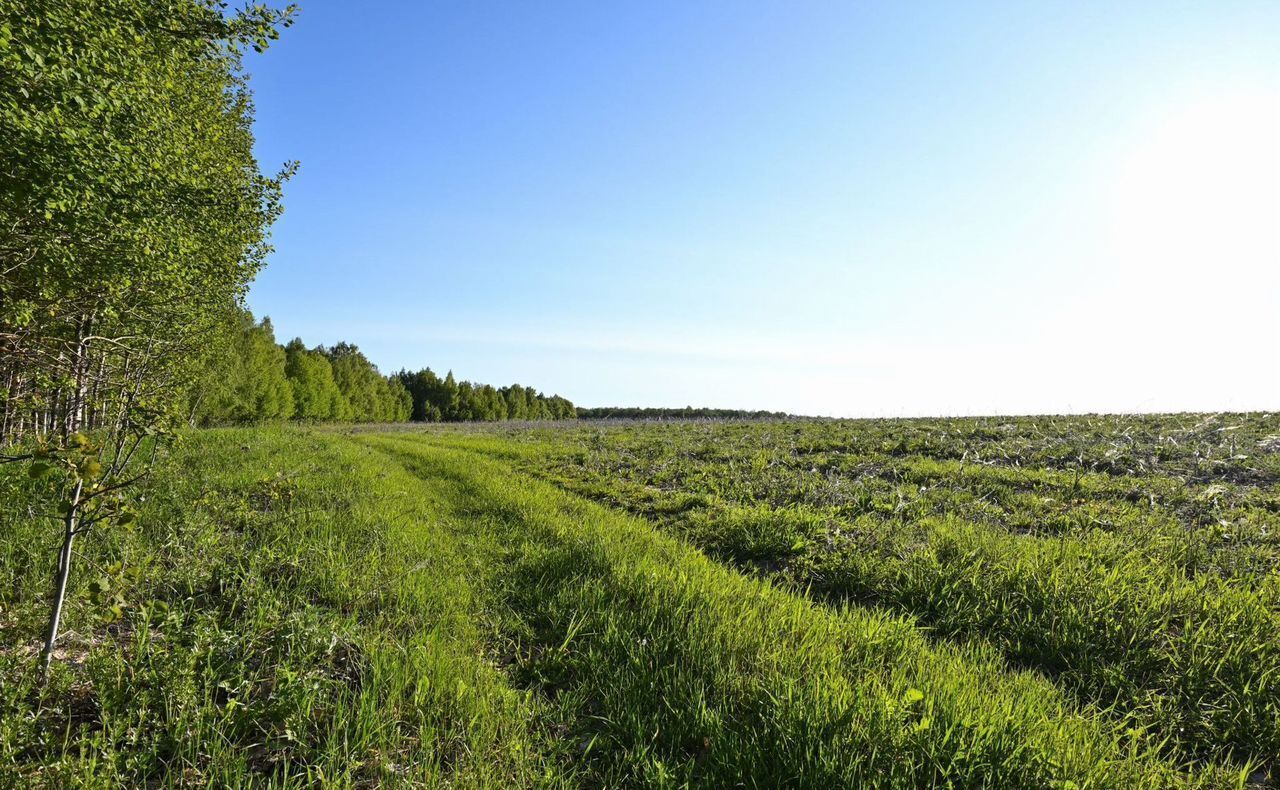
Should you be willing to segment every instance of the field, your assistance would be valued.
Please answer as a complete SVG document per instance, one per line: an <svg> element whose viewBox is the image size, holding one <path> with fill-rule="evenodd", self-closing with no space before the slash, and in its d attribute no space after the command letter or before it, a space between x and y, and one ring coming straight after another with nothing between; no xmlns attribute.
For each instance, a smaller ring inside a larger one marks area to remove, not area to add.
<svg viewBox="0 0 1280 790"><path fill-rule="evenodd" d="M50 685L39 688L34 668L59 536L36 506L50 481L0 469L0 786L654 786L1273 787L1280 773L1280 414L934 420L524 424L459 427L272 427L194 431L161 457L131 528L96 531L80 544L64 638Z"/></svg>

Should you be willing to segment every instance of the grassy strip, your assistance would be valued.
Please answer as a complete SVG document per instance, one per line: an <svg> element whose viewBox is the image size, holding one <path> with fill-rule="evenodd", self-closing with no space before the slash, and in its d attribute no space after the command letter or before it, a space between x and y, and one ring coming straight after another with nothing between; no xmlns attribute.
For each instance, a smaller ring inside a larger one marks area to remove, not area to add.
<svg viewBox="0 0 1280 790"><path fill-rule="evenodd" d="M554 490L473 453L446 448L434 438L366 436L361 441L397 456L446 504L454 520L480 525L483 543L503 547L502 597L510 608L506 623L512 676L554 706L566 739L577 744L589 777L602 784L813 785L904 787L935 785L1049 787L1173 786L1189 780L1152 757L1140 731L1122 732L1099 715L1076 711L1052 685L1030 674L1006 672L990 651L928 646L910 622L864 611L819 609L764 582L737 575L638 521ZM1205 770L1197 781L1228 784L1227 776Z"/></svg>
<svg viewBox="0 0 1280 790"><path fill-rule="evenodd" d="M368 786L377 783L490 787L568 783L569 775L544 758L555 750L530 695L512 690L489 660L484 595L471 584L475 564L483 561L457 532L433 528L441 505L398 465L339 439L282 429L199 432L166 463L151 483L138 531L90 534L78 556L65 645L50 687L41 693L34 685L31 637L39 631L53 558L50 527L30 518L21 503L37 501L35 484L10 474L0 479L4 496L0 599L5 647L0 656L0 786ZM112 587L104 596L100 576Z"/></svg>
<svg viewBox="0 0 1280 790"><path fill-rule="evenodd" d="M512 460L575 491L656 520L715 556L784 579L824 597L883 605L911 613L941 636L990 643L1013 662L1051 674L1062 687L1166 738L1168 752L1185 759L1280 767L1280 598L1274 493L1223 482L1192 489L1179 480L1000 466L988 467L922 456L792 455L785 448L803 445L807 425L765 425L686 428L630 427L613 431L547 432L515 442L507 436L449 435L432 440ZM1051 508L1060 520L1050 529L1031 530ZM1265 458L1250 474L1262 474L1273 465ZM1190 467L1192 461L1175 456L1167 462Z"/></svg>
<svg viewBox="0 0 1280 790"><path fill-rule="evenodd" d="M1120 731L1032 675L1005 672L998 657L980 650L929 647L910 623L881 614L818 608L765 582L739 576L639 522L537 483L497 462L412 439L370 438L365 448L341 438L289 429L203 432L173 457L152 483L139 531L97 534L84 542L68 623L73 633L49 691L33 689L27 635L37 633L50 557L47 532L16 506L0 513L11 539L0 548L5 638L0 666L0 784L6 785L421 786L765 786L826 782L841 786L1230 786L1240 779L1218 771L1188 778L1153 756L1142 733ZM35 501L34 483L7 475L0 480L6 502ZM100 572L122 596L114 613L110 594L88 595L88 582Z"/></svg>

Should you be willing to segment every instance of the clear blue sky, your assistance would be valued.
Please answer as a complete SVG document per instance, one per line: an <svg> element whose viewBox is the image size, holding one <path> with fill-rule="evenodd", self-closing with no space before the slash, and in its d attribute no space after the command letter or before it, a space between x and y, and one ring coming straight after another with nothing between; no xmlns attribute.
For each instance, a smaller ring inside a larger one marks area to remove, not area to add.
<svg viewBox="0 0 1280 790"><path fill-rule="evenodd" d="M249 295L254 312L272 317L280 341L355 342L385 371L427 366L485 383L526 383L586 405L725 406L848 416L1280 407L1280 3L864 3L844 2L444 3L303 1L299 20L266 55L249 60L258 107L258 148L264 167L301 160L273 238L277 251Z"/></svg>

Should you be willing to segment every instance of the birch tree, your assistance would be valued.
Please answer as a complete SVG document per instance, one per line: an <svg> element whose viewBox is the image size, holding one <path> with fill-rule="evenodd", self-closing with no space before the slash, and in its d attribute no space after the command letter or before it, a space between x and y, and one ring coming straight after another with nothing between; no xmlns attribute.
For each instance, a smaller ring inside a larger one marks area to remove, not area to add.
<svg viewBox="0 0 1280 790"><path fill-rule="evenodd" d="M44 664L54 647L75 537L96 523L126 516L120 493L137 479L136 464L157 436L184 418L192 384L228 305L239 301L268 251L267 231L280 211L280 190L293 165L264 175L252 153L253 105L242 67L243 51L264 49L295 12L254 5L230 13L211 0L0 0L0 313L0 438L5 460L29 461L33 475L58 475L63 496L58 507L63 539Z"/></svg>

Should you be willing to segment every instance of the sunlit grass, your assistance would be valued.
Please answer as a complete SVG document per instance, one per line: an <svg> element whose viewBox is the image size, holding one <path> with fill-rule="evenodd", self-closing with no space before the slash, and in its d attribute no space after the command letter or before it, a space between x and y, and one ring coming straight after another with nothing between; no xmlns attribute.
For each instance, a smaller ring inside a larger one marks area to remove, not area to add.
<svg viewBox="0 0 1280 790"><path fill-rule="evenodd" d="M1066 690L1160 734L1168 752L1184 759L1232 759L1243 765L1271 762L1280 749L1280 459L1274 449L1280 418L1263 416L1083 418L620 427L499 436L459 435L440 439L509 459L565 487L647 517L736 566L779 579L825 599L875 605L912 614L935 635L993 646L1014 664L1042 671Z"/></svg>
<svg viewBox="0 0 1280 790"><path fill-rule="evenodd" d="M839 511L802 498L830 495L817 481L792 501L730 493L778 467L757 432L783 427L715 428L709 435L628 429L626 441L646 443L650 457L599 431L504 435L449 431L357 434L280 428L197 432L165 460L149 485L136 530L90 535L73 582L65 647L48 690L37 691L31 650L44 609L55 537L20 504L0 514L8 539L0 549L4 645L0 667L0 785L396 786L878 786L1105 787L1238 786L1256 766L1241 759L1231 771L1162 747L1161 720L1101 710L1064 677L1017 668L1097 636L1096 623L1086 617L1035 637L1039 614L1008 625L1016 606L990 610L974 625L946 602L966 599L973 606L1076 588L1071 601L1124 603L1094 595L1123 564L1101 570L1087 543L1069 529L1034 536L949 514L875 521L885 535L913 535L862 568L845 559L821 567L814 550L830 539ZM683 441L698 441L666 487L637 477L666 442L683 458ZM1240 576L1155 553L1143 562L1180 569L1188 583L1229 584ZM661 527L530 477L532 469L652 517ZM10 474L0 478L6 503L33 502L35 482ZM1130 669L1104 639L1089 648L1083 665ZM1032 562L1022 545L1041 546L1056 563L1076 551L1076 575ZM891 590L916 590L939 611L902 616L915 599ZM949 474L950 467L912 461L915 475ZM1148 599L1159 591L1153 583L1114 588ZM802 578L828 580L809 594L786 587ZM974 554L968 561L940 560L943 545ZM597 469L595 458L621 455L628 465ZM104 577L115 598L87 594ZM1243 611L1239 600L1216 596L1230 612ZM1191 669L1188 682L1217 683ZM878 494L857 506L878 512ZM1096 474L1077 486L1103 486ZM939 641L941 633L976 637Z"/></svg>

